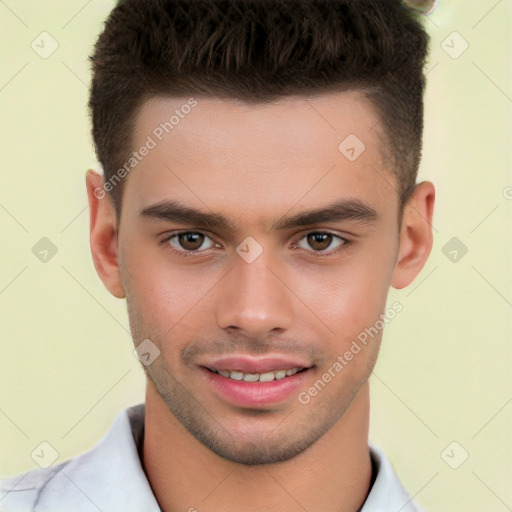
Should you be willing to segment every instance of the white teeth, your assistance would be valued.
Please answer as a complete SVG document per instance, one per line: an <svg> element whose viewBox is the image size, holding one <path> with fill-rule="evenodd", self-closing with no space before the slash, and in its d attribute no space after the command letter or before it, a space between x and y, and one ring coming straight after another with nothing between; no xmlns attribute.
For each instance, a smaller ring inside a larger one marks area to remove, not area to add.
<svg viewBox="0 0 512 512"><path fill-rule="evenodd" d="M275 380L279 380L284 378L295 374L303 368L292 368L292 369L273 371L275 372L266 372L261 374L253 373L244 373L239 371L215 370L217 373L226 378L230 378L238 381L242 380L246 382L269 382Z"/></svg>
<svg viewBox="0 0 512 512"><path fill-rule="evenodd" d="M273 381L275 377L273 372L268 372L259 375L259 381L262 382L268 382Z"/></svg>
<svg viewBox="0 0 512 512"><path fill-rule="evenodd" d="M243 376L243 380L247 382L255 382L259 380L259 375L257 374L246 374Z"/></svg>

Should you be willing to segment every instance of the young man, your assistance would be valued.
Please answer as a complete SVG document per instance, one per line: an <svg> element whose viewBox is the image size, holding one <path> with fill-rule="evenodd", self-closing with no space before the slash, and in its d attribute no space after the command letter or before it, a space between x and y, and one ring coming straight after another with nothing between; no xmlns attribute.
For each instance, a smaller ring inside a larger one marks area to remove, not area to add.
<svg viewBox="0 0 512 512"><path fill-rule="evenodd" d="M2 481L4 511L263 511L411 512L419 509L401 485L383 451L368 443L369 405L368 381L377 357L384 324L401 308L398 302L386 308L388 287L402 288L410 284L426 262L432 246L431 222L435 195L431 182L415 183L422 145L424 65L428 39L424 30L399 1L305 0L154 0L150 2L126 0L114 9L95 48L90 103L96 149L105 174L87 173L93 259L100 278L115 297L126 298L133 340L147 377L146 403L121 412L108 435L93 450L59 465Z"/></svg>

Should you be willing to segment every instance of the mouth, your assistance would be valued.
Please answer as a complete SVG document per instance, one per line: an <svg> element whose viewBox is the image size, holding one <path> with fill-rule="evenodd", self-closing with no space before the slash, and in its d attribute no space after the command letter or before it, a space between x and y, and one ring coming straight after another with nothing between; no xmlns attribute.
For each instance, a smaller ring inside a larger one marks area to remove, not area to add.
<svg viewBox="0 0 512 512"><path fill-rule="evenodd" d="M209 390L224 402L240 407L261 407L285 401L298 392L314 368L305 361L286 359L282 357L259 359L243 356L238 357L227 357L203 363L199 366Z"/></svg>

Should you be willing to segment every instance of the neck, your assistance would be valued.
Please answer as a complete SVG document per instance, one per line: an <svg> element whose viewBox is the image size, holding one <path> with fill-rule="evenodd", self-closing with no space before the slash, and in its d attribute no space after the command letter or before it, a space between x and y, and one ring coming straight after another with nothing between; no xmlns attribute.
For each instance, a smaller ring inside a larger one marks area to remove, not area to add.
<svg viewBox="0 0 512 512"><path fill-rule="evenodd" d="M169 410L149 380L146 395L145 434L143 452L143 465L156 498L163 512L207 510L211 512L291 510L354 512L360 509L368 495L372 475L368 443L369 405L369 391L367 382L362 386L342 418L320 439L299 455L287 461L273 464L247 466L223 459L199 442L183 427Z"/></svg>

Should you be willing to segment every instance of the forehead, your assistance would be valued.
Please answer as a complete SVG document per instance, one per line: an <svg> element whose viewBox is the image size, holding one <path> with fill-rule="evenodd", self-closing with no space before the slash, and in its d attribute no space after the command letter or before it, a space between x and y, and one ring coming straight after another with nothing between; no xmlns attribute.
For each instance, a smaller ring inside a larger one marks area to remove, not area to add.
<svg viewBox="0 0 512 512"><path fill-rule="evenodd" d="M188 98L154 97L146 102L137 115L134 142L135 151L145 145L151 148L130 174L125 190L125 198L141 207L171 198L178 198L195 206L221 207L227 215L231 205L233 214L241 215L240 211L257 214L266 209L284 209L305 201L312 205L343 197L364 196L368 202L385 204L396 191L390 184L394 179L385 165L383 140L377 115L372 105L357 92L345 92L306 98L288 97L272 103L250 104L240 101L198 97Z"/></svg>

